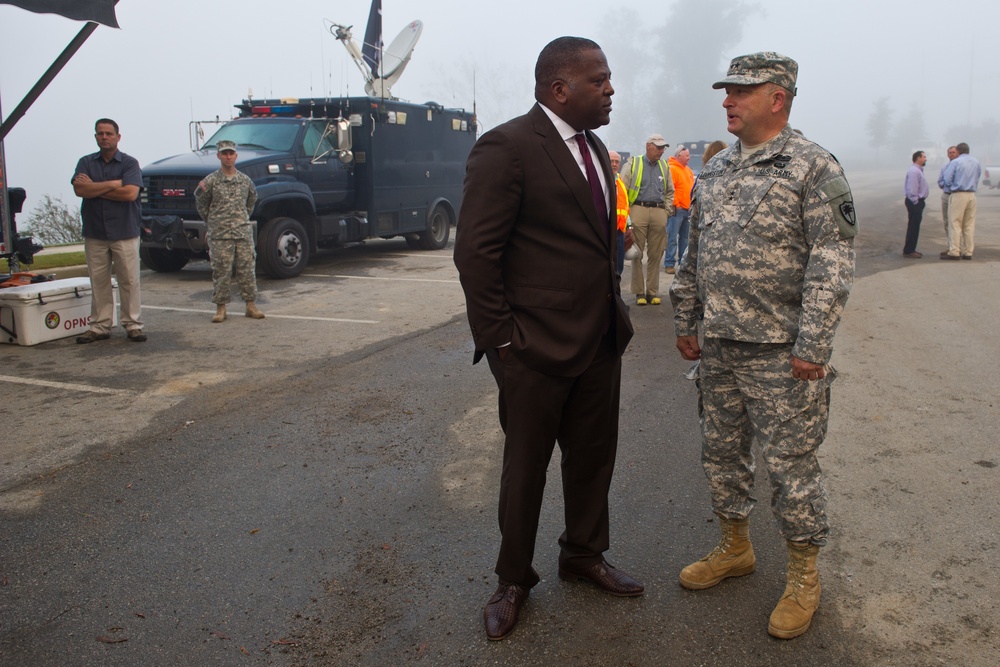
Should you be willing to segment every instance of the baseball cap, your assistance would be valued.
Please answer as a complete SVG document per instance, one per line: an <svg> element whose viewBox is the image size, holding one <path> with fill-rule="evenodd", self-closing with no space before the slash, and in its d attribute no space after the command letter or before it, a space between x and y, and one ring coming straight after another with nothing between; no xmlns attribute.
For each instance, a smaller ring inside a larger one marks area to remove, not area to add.
<svg viewBox="0 0 1000 667"><path fill-rule="evenodd" d="M669 147L669 144L666 142L661 134L653 134L647 138L646 143L651 143L658 147Z"/></svg>
<svg viewBox="0 0 1000 667"><path fill-rule="evenodd" d="M220 140L217 144L217 152L222 152L228 150L236 151L236 145L234 141L228 140Z"/></svg>
<svg viewBox="0 0 1000 667"><path fill-rule="evenodd" d="M778 85L788 90L794 95L796 94L797 62L788 57L772 51L754 53L733 58L730 63L726 78L713 84L712 89L719 89L729 85L756 85L770 82Z"/></svg>

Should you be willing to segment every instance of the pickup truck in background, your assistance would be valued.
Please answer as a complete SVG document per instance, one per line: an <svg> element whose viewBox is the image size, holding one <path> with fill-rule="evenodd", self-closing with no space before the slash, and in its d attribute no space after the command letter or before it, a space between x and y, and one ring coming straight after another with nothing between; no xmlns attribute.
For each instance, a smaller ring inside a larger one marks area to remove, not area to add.
<svg viewBox="0 0 1000 667"><path fill-rule="evenodd" d="M984 163L982 175L982 186L987 188L994 189L1000 187L1000 166L986 166Z"/></svg>
<svg viewBox="0 0 1000 667"><path fill-rule="evenodd" d="M256 226L258 268L275 279L299 276L315 251L376 238L404 237L411 248L438 249L446 246L452 225L458 224L466 159L477 137L475 114L431 103L419 104L369 97L326 99L245 100L236 106L240 116L224 125L197 151L156 161L143 167L144 187L141 197L143 221L139 255L144 265L158 272L177 272L193 259L207 259L206 227L196 211L194 194L199 181L219 167L215 148L219 139L235 141L239 155L236 167L254 180L259 196L251 218Z"/></svg>

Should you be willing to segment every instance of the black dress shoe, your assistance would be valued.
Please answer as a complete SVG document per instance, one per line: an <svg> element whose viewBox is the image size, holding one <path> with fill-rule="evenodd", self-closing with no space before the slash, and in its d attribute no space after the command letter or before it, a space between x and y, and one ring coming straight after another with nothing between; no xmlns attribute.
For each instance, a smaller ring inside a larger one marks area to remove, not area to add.
<svg viewBox="0 0 1000 667"><path fill-rule="evenodd" d="M559 578L568 581L589 581L604 591L612 595L625 597L640 596L644 590L643 585L624 572L615 568L605 561L603 561L581 569L572 569L568 567L560 566L559 571Z"/></svg>
<svg viewBox="0 0 1000 667"><path fill-rule="evenodd" d="M529 589L516 584L505 584L501 583L489 600L484 610L484 623L488 639L495 641L504 639L513 631L517 623L520 608L528 598Z"/></svg>

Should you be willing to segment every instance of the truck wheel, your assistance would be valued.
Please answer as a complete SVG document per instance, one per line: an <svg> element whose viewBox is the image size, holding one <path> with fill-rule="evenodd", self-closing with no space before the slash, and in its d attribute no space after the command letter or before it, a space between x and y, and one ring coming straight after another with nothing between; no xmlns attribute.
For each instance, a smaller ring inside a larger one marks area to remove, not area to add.
<svg viewBox="0 0 1000 667"><path fill-rule="evenodd" d="M261 268L272 277L281 279L294 277L302 273L309 259L309 241L305 230L301 223L292 218L280 217L272 220L258 236L258 257Z"/></svg>
<svg viewBox="0 0 1000 667"><path fill-rule="evenodd" d="M427 229L420 234L423 249L433 250L445 248L449 239L451 222L450 216L445 207L438 205L432 211L428 217Z"/></svg>
<svg viewBox="0 0 1000 667"><path fill-rule="evenodd" d="M188 263L189 259L188 255L184 252L179 250L168 250L164 248L148 247L140 246L139 253L141 261L145 266L157 272L168 273L180 271Z"/></svg>

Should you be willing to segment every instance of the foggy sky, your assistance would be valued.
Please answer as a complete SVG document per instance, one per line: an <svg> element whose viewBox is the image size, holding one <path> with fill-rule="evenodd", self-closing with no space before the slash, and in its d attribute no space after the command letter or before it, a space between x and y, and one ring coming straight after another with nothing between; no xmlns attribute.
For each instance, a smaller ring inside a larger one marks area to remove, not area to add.
<svg viewBox="0 0 1000 667"><path fill-rule="evenodd" d="M616 90L611 126L598 132L616 149L637 152L650 132L661 132L671 144L692 139L734 139L726 133L721 91L672 109L656 103L649 112L633 112L653 101L648 86L671 87L671 77L698 72L706 91L723 73L731 56L761 50L776 50L797 59L801 68L791 124L839 156L849 168L875 159L864 128L878 98L886 95L897 121L917 106L922 110L929 140L952 144L969 138L945 135L950 127L1000 118L1000 59L993 34L1000 23L999 4L983 0L961 3L962 16L952 18L950 5L930 0L897 1L845 0L835 3L808 3L792 0L757 0L764 12L754 12L743 25L740 39L724 55L710 52L713 37L734 31L715 18L686 13L685 7L699 2L639 0L615 5L589 0L572 2L411 0L383 0L384 37L387 44L411 19L422 19L425 28L408 68L393 92L405 100L473 109L475 77L475 106L484 128L526 111L532 103L533 65L539 49L556 36L570 34L593 38L606 48ZM363 79L342 45L328 33L324 19L354 26L355 40L362 41L370 0L267 2L260 0L220 2L120 0L117 11L121 31L100 26L9 135L5 144L10 185L28 189L27 214L45 193L77 206L69 181L78 157L96 151L92 122L102 116L114 118L122 128L121 148L143 164L188 150L188 121L232 116L233 108L252 88L255 98L363 95ZM4 119L84 24L0 4L0 100ZM906 168L910 157L882 149L881 162ZM692 118L708 121L710 136L692 136ZM686 46L682 58L664 43ZM972 154L989 161L972 142Z"/></svg>

